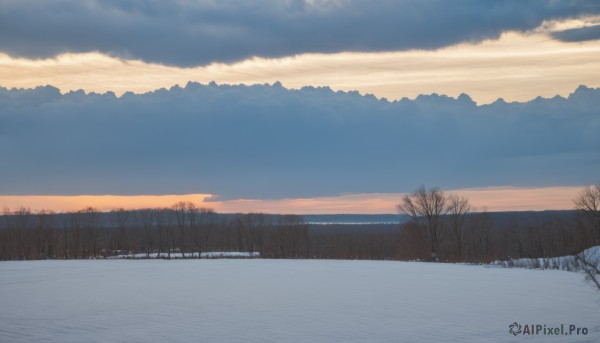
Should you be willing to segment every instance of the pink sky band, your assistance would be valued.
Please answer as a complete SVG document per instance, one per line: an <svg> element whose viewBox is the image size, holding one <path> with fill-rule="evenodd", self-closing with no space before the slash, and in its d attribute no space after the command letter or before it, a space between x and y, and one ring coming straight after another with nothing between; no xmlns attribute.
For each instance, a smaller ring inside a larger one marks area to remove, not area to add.
<svg viewBox="0 0 600 343"><path fill-rule="evenodd" d="M14 209L20 207L26 207L36 211L44 209L59 212L72 211L91 206L101 210L109 210L117 208L133 209L138 208L168 207L179 201L191 201L199 207L207 207L223 213L248 212L311 214L353 213L370 214L394 213L403 193L370 193L368 194L349 194L325 197L276 199L243 199L220 201L206 194L158 195L135 195L131 196L109 195L41 196L30 195L22 196L0 195L0 208ZM573 200L584 186L576 187L551 187L533 188L495 187L447 190L468 198L470 202L479 211L486 209L490 211L564 210L573 209Z"/></svg>

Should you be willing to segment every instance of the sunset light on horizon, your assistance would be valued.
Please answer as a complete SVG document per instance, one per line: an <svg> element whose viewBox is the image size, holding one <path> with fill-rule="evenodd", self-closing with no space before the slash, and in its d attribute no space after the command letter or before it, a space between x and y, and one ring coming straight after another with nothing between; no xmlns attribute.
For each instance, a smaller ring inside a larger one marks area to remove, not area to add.
<svg viewBox="0 0 600 343"><path fill-rule="evenodd" d="M156 195L141 195L127 196L105 195L55 196L0 196L0 202L6 209L29 208L35 211L48 210L59 212L79 211L89 206L101 211L120 209L168 208L178 202L191 202L199 208L208 208L221 213L251 213L292 214L388 214L397 212L396 207L404 193L376 193L372 194L346 194L338 196L307 198L265 199L238 199L221 201L206 194ZM533 188L499 187L487 187L478 189L467 189L447 190L447 192L468 198L474 207L473 211L489 211L493 212L518 211L573 210L573 200L584 187L555 187Z"/></svg>

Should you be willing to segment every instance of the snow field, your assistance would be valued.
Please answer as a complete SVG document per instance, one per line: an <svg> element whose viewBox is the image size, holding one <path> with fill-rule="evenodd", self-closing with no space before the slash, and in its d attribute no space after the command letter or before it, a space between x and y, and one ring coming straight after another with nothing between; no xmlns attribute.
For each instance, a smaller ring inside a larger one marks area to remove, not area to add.
<svg viewBox="0 0 600 343"><path fill-rule="evenodd" d="M600 295L583 282L583 274L563 271L492 268L481 266L385 261L372 261L219 259L213 260L92 260L0 262L0 342L163 342L167 341L188 342L344 342L348 341L379 342L596 342L600 341ZM548 325L573 324L589 329L587 336L512 336L507 329L512 322Z"/></svg>

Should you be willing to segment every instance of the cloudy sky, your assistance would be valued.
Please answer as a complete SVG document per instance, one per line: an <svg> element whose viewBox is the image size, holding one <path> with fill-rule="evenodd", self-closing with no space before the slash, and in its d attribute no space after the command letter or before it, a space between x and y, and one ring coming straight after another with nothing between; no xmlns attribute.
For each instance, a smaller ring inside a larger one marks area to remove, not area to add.
<svg viewBox="0 0 600 343"><path fill-rule="evenodd" d="M25 206L63 210L92 205L100 207L169 205L177 197L226 211L391 213L400 194L422 185L435 185L469 196L475 205L495 210L570 208L572 197L582 185L600 182L600 73L600 3L592 1L360 1L356 0L238 1L28 1L0 0L0 168L0 206Z"/></svg>

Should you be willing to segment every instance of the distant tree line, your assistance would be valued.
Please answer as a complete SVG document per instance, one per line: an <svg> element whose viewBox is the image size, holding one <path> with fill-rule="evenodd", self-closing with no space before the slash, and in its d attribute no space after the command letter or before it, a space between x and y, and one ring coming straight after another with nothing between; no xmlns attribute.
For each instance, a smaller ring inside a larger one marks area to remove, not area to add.
<svg viewBox="0 0 600 343"><path fill-rule="evenodd" d="M574 201L577 210L576 215L562 218L548 218L542 213L527 220L514 219L500 223L495 221L492 214L485 212L471 212L472 208L467 199L453 194L448 194L436 187L428 189L422 186L413 193L405 195L398 207L399 212L409 216L410 221L403 224L399 239L400 245L399 259L434 261L485 263L497 260L508 260L522 258L533 258L575 255L592 246L600 244L600 187L594 186L584 189Z"/></svg>
<svg viewBox="0 0 600 343"><path fill-rule="evenodd" d="M397 209L411 220L387 230L376 230L365 224L360 230L329 229L308 225L301 216L253 213L229 215L218 214L210 209L196 207L193 203L180 202L169 208L157 208L130 210L118 209L104 213L90 207L77 211L58 213L47 211L33 212L27 208L5 209L0 218L0 260L68 259L97 258L135 254L149 258L200 258L202 252L227 251L259 253L262 258L296 258L410 260L483 263L499 260L574 255L591 246L600 244L600 221L598 215L600 204L600 188L588 187L575 201L579 216L549 217L541 213L526 220L518 216L513 219L498 221L491 212L474 212L468 200L435 188L427 189L423 187L404 197Z"/></svg>
<svg viewBox="0 0 600 343"><path fill-rule="evenodd" d="M209 209L196 207L193 203L181 202L169 208L159 208L132 210L119 209L104 213L90 207L77 211L61 214L45 211L34 213L25 207L12 211L5 209L0 221L0 260L56 259L75 259L105 257L132 254L145 254L169 258L177 256L189 259L195 253L211 251L230 251L259 252L262 257L275 258L306 258L310 256L310 241L308 237L308 228L301 216L289 215L272 216L258 213L242 214L224 217Z"/></svg>

